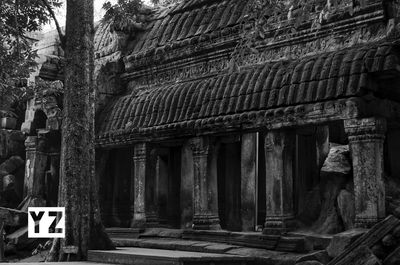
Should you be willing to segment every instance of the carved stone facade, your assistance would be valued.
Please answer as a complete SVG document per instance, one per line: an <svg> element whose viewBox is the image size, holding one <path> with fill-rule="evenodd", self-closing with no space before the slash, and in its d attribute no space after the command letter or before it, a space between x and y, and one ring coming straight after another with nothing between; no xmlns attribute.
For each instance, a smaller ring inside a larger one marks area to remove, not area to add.
<svg viewBox="0 0 400 265"><path fill-rule="evenodd" d="M26 155L25 170L24 191L23 195L24 201L20 208L26 211L28 207L57 206L57 200L59 177L61 138L61 132L62 112L60 105L61 95L49 91L40 95L36 95L27 102L27 107L25 117L25 122L21 125L21 130L27 137L25 141ZM57 83L56 85L62 86L62 84Z"/></svg>
<svg viewBox="0 0 400 265"><path fill-rule="evenodd" d="M273 29L264 39L255 41L257 54L245 53L235 68L231 68L233 52L239 41L242 24L245 20L248 1L194 0L184 2L168 9L154 10L149 16L149 22L145 30L133 32L130 36L110 32L110 24L99 24L96 35L96 86L97 90L96 129L97 174L100 182L100 198L104 223L109 227L160 228L178 228L201 234L202 230L257 231L278 239L280 234L309 230L318 233L337 233L352 227L370 227L388 214L385 182L400 178L400 172L395 160L400 113L399 73L400 65L399 44L386 38L390 15L380 1L370 0L350 14L346 9L358 1L339 1L343 4L319 29L309 28L306 23L295 32L286 33L289 29ZM23 131L30 133L28 153L33 159L43 154L33 144L43 140L44 131L34 135L37 102L31 101ZM56 132L59 127L59 110L49 97L49 107L41 109L48 118L43 128Z"/></svg>
<svg viewBox="0 0 400 265"><path fill-rule="evenodd" d="M130 39L107 34L107 25L100 26L97 45L100 50L97 60L102 66L98 77L100 94L107 90L98 111L96 144L99 151L128 149L135 153L131 178L133 198L132 207L133 225L170 227L200 230L262 231L266 234L282 234L298 229L309 229L323 233L336 233L352 226L369 227L386 216L384 177L388 168L393 168L393 148L386 149L385 134L398 123L400 111L400 93L394 88L398 83L399 56L397 43L387 42L388 21L392 18L380 1L367 1L361 6L355 1L341 1L330 18L323 21L320 28L307 28L306 23L293 33L289 28L273 29L264 38L255 41L256 54L244 52L240 59L231 57L240 39L241 23L245 22L247 1L196 0L183 2L170 9L155 10L145 31L134 32ZM325 160L337 144L350 147L352 157L346 157L345 152L333 155L346 165L352 165L352 169L342 172ZM108 174L116 180L121 174L111 170ZM355 199L344 206L343 197ZM110 163L119 164L110 157ZM233 59L237 67L232 69ZM113 42L105 41L112 36Z"/></svg>

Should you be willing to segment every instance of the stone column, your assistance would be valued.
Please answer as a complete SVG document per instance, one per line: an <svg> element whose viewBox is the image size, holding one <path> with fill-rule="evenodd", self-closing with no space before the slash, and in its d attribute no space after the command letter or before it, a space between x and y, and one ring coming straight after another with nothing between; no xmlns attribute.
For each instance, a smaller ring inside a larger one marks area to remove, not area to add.
<svg viewBox="0 0 400 265"><path fill-rule="evenodd" d="M265 137L265 152L266 174L266 218L264 232L266 234L277 234L287 231L295 226L294 214L293 187L293 182L295 142L295 134L290 131L269 131Z"/></svg>
<svg viewBox="0 0 400 265"><path fill-rule="evenodd" d="M182 163L181 170L180 204L181 210L181 228L187 229L192 227L193 223L193 198L194 176L194 171L192 151L187 143L182 147L181 159Z"/></svg>
<svg viewBox="0 0 400 265"><path fill-rule="evenodd" d="M257 133L250 133L248 134L243 134L241 144L241 209L242 231L254 231L256 226L257 186L256 180L257 180Z"/></svg>
<svg viewBox="0 0 400 265"><path fill-rule="evenodd" d="M30 207L39 207L47 205L43 197L45 190L45 178L47 162L48 157L44 151L46 147L46 142L45 138L41 137L33 136L28 136L25 142L26 150L26 164L24 184L24 198L28 197L23 209Z"/></svg>
<svg viewBox="0 0 400 265"><path fill-rule="evenodd" d="M194 206L193 229L206 230L214 230L221 229L218 212L218 199L217 176L217 157L215 154L215 146L208 137L197 137L192 139L191 140L190 145L193 153L194 175Z"/></svg>
<svg viewBox="0 0 400 265"><path fill-rule="evenodd" d="M353 167L355 200L355 227L370 227L385 217L385 189L383 177L384 177L384 159L383 152L386 127L386 121L381 118L366 118L362 119L351 119L344 122L346 132L348 136Z"/></svg>
<svg viewBox="0 0 400 265"><path fill-rule="evenodd" d="M148 143L139 143L134 146L134 164L133 189L134 199L132 213L133 211L133 217L131 223L131 227L135 227L140 228L145 227L154 226L158 225L157 205L156 197L155 169L155 162L154 155L152 155L151 149Z"/></svg>

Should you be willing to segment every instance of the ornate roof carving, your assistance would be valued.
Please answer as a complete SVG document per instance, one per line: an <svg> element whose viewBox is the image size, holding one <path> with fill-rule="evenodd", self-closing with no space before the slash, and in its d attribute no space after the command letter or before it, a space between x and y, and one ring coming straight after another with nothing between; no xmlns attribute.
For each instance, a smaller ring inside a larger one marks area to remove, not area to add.
<svg viewBox="0 0 400 265"><path fill-rule="evenodd" d="M326 115L342 115L335 103L324 103L354 97L360 97L377 88L368 79L372 74L377 72L397 75L399 61L398 46L388 43L375 43L307 57L294 60L283 60L261 64L244 68L239 72L228 73L213 75L188 82L183 81L156 86L141 90L137 89L112 101L104 110L98 120L98 142L106 143L113 142L115 138L138 136L148 134L162 134L167 135L188 130L217 130L222 126L235 126L239 128L248 123L259 121L256 117L278 116L282 117L301 112L306 108L320 118ZM328 111L318 110L326 107ZM342 103L348 105L353 103Z"/></svg>

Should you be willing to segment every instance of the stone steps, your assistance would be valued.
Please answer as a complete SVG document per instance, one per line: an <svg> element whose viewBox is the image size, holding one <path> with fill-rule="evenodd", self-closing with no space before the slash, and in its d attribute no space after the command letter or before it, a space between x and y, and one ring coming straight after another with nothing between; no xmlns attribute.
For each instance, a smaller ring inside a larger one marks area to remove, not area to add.
<svg viewBox="0 0 400 265"><path fill-rule="evenodd" d="M222 254L206 253L184 251L141 248L117 248L119 249L108 251L94 250L90 250L88 254L88 261L93 262L117 264L149 265L212 265L210 264L219 265L249 265L254 264L254 258L235 255Z"/></svg>
<svg viewBox="0 0 400 265"><path fill-rule="evenodd" d="M112 238L114 244L118 247L126 247L145 248L149 248L169 250L174 250L196 252L215 253L219 254L223 254L231 250L236 249L241 247L238 246L211 242L197 241L177 239L165 238L144 238L139 239L117 238Z"/></svg>
<svg viewBox="0 0 400 265"><path fill-rule="evenodd" d="M116 242L117 246L130 247L153 247L165 249L171 249L172 247L168 245L161 248L157 242L158 239L167 238L174 238L179 240L194 241L199 243L203 242L229 245L278 251L284 252L307 253L314 249L315 242L306 236L300 235L287 235L283 236L277 235L266 235L256 232L233 232L221 230L220 231L198 230L188 230L166 229L150 229L142 230L130 228L107 228L106 230L112 239ZM140 239L151 239L153 243L146 243L146 241L136 241L130 239ZM163 244L161 239L161 244ZM187 245L187 243L182 244Z"/></svg>
<svg viewBox="0 0 400 265"><path fill-rule="evenodd" d="M111 228L106 228L106 231L110 237L111 238L138 238L140 234L144 231L144 229L134 228L125 228L113 227Z"/></svg>
<svg viewBox="0 0 400 265"><path fill-rule="evenodd" d="M186 230L183 234L182 239L215 242L247 247L264 249L285 252L306 253L314 249L311 241L304 236L299 236L291 235L293 236L284 235L286 236L276 235L266 235L259 233L246 233L240 232L217 231Z"/></svg>

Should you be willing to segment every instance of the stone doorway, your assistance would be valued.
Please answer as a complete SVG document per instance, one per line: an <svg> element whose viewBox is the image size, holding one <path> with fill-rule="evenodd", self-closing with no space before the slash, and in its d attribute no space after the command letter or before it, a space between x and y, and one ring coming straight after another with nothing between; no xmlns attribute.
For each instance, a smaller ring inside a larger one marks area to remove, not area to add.
<svg viewBox="0 0 400 265"><path fill-rule="evenodd" d="M155 192L157 192L157 200L159 220L160 225L164 225L173 228L180 228L181 218L180 200L181 178L181 147L170 147L168 148L162 148L157 151L158 155L157 158Z"/></svg>
<svg viewBox="0 0 400 265"><path fill-rule="evenodd" d="M218 152L217 166L218 186L218 205L221 228L233 231L241 231L241 219L240 215L241 201L241 146L240 142L231 142L229 143L221 143Z"/></svg>
<svg viewBox="0 0 400 265"><path fill-rule="evenodd" d="M100 205L102 206L103 220L106 227L129 227L131 218L130 208L131 208L131 193L130 189L131 183L131 177L133 170L133 164L132 162L133 152L132 148L120 148L110 150L103 174L101 174L100 183Z"/></svg>

